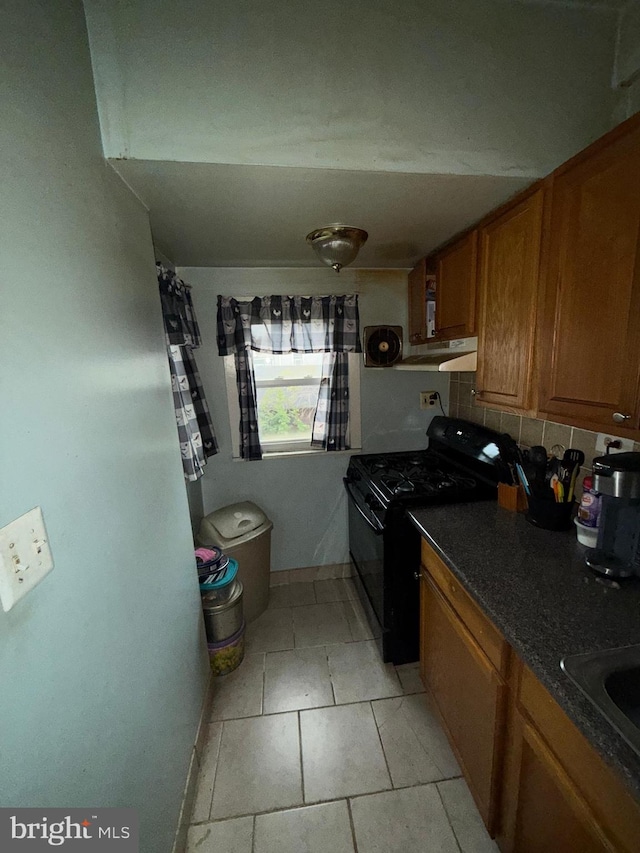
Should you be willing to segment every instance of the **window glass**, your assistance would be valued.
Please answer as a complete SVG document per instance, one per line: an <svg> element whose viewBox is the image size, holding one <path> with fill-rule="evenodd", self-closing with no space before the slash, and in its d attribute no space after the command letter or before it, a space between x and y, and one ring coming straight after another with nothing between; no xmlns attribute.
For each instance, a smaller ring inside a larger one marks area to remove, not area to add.
<svg viewBox="0 0 640 853"><path fill-rule="evenodd" d="M260 441L264 449L279 447L286 445L299 446L303 445L310 446L313 422L322 370L323 353L312 354L294 353L279 355L254 352L253 359L256 384Z"/></svg>

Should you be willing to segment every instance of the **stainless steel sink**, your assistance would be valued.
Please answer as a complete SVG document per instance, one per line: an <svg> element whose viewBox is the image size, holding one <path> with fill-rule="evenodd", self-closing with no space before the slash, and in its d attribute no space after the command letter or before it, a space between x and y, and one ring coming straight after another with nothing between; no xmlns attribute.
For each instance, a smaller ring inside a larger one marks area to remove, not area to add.
<svg viewBox="0 0 640 853"><path fill-rule="evenodd" d="M561 666L568 676L636 752L640 756L640 644L625 647L565 657L561 662Z"/></svg>

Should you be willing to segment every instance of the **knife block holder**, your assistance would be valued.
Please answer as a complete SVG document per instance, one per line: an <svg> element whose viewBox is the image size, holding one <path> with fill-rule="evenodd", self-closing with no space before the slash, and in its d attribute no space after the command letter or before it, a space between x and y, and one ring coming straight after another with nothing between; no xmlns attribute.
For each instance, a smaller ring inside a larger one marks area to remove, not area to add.
<svg viewBox="0 0 640 853"><path fill-rule="evenodd" d="M498 505L509 511L516 512L526 512L528 508L527 498L524 489L521 485L511 485L501 482L498 485Z"/></svg>

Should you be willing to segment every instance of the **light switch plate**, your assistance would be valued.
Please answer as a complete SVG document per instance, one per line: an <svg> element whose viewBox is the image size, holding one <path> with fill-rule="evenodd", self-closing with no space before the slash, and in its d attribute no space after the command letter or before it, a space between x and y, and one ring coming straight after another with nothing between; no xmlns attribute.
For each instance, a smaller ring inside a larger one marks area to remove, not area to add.
<svg viewBox="0 0 640 853"><path fill-rule="evenodd" d="M610 447L609 451L611 453L629 452L634 450L634 441L630 439L616 437L611 435L601 433L597 435L596 444L596 451L603 455L607 452L607 448ZM611 442L620 442L620 447L611 447L610 446Z"/></svg>
<svg viewBox="0 0 640 853"><path fill-rule="evenodd" d="M0 599L4 612L8 611L53 569L53 560L41 508L37 506L0 530Z"/></svg>

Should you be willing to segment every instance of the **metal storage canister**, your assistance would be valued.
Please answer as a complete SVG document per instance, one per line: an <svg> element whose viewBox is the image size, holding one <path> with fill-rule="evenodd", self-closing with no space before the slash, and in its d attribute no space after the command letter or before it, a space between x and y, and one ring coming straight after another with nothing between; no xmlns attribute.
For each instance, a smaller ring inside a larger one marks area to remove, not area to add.
<svg viewBox="0 0 640 853"><path fill-rule="evenodd" d="M208 601L208 595L203 595L202 602L205 626L208 643L219 643L229 638L239 631L243 623L243 587L241 581L235 580L232 585L231 593L227 600L221 602L216 598Z"/></svg>

